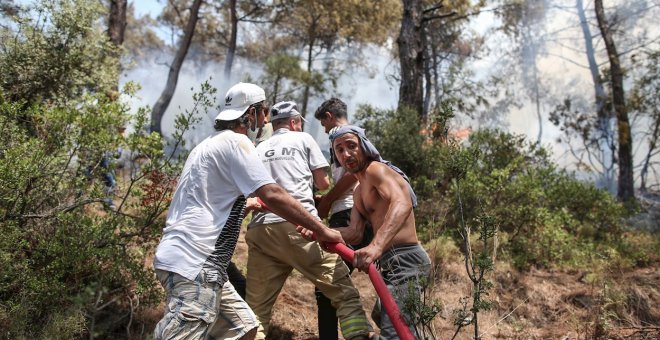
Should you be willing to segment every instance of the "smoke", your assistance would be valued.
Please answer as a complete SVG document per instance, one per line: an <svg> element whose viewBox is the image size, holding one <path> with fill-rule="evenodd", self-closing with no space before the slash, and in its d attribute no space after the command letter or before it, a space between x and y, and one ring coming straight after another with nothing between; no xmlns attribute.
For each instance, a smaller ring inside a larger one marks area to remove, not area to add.
<svg viewBox="0 0 660 340"><path fill-rule="evenodd" d="M181 69L175 93L163 117L162 130L164 136L171 136L175 130L174 122L177 115L193 108L193 93L199 92L200 84L207 81L218 90L216 94L216 107L206 114L202 113L202 121L196 125L194 130L186 134L187 147L191 148L213 133L213 122L218 112L218 107L227 90L235 83L248 80L257 83L263 72L262 66L237 57L232 70L232 79L228 80L223 77L224 63L208 62L201 63L185 61ZM387 109L394 108L398 101L398 89L387 81L388 68L390 60L386 51L377 47L370 47L368 53L373 56L370 60L374 63L367 69L363 68L348 71L339 81L337 88L310 99L304 131L310 133L324 150L328 147L328 139L318 121L313 118L313 113L323 101L333 96L339 97L347 103L350 120L359 104L368 104L378 108ZM142 85L137 97L129 103L135 112L138 107L153 106L158 99L166 83L169 69L164 60L172 61L173 56L159 52L146 58L124 73L121 83L132 81Z"/></svg>
<svg viewBox="0 0 660 340"><path fill-rule="evenodd" d="M175 130L174 123L176 116L186 110L192 110L194 105L193 94L199 92L201 84L205 81L209 81L211 85L217 88L225 88L221 78L215 76L222 68L218 65L209 63L201 67L185 61L180 72L175 93L163 117L162 124L162 132L164 136L171 136ZM135 112L139 107L149 107L149 112L160 96L167 81L168 73L168 67L155 61L164 59L172 60L166 56L162 55L157 58L152 58L142 61L134 67L126 72L120 82L124 83L130 81L140 84L141 90L137 92L137 97L128 103ZM213 120L218 110L212 110L205 115L202 111L201 122L195 125L195 129L186 135L186 139L194 146L213 131Z"/></svg>
<svg viewBox="0 0 660 340"><path fill-rule="evenodd" d="M491 119L473 123L475 128L493 123L500 125L503 120L509 132L526 135L530 141L536 141L541 128L541 144L553 151L559 165L570 169L575 163L566 145L557 141L564 134L548 120L549 112L566 98L572 98L574 104L581 103L584 110L593 110L593 85L584 53L584 42L576 13L566 9L551 6L554 2L544 1L540 9L545 10L546 20L543 24L543 30L534 34L534 44L543 44L532 49L537 58L523 58L527 63L534 63L538 73L535 78L541 83L539 96L542 113L541 122L537 116L536 103L527 97L529 87L523 86L520 80L521 65L503 62L511 51L505 50L510 42L507 37L495 30L497 18L487 11L475 19L470 29L485 36L488 46L470 66L474 71L475 81L487 79L495 75L517 84L499 98L491 98L495 104L486 113ZM308 122L305 126L305 131L312 134L323 150L327 148L328 142L322 127L312 114L321 102L335 95L347 103L350 120L360 104L366 104L382 109L390 109L396 107L398 100L398 84L389 82L391 74L395 73L397 64L386 47L369 47L364 53L368 67L347 70L337 83L337 87L310 99L307 112ZM230 86L239 81L249 79L257 83L262 73L262 66L237 57L232 72L232 80L225 80L222 75L224 64L213 62L198 64L189 61L182 66L176 91L163 119L163 131L166 136L172 134L176 114L192 107L192 95L203 81L210 80L211 85L218 89L217 98L222 98ZM164 54L157 58L162 62L144 61L126 73L122 81L132 80L141 84L140 98L132 103L133 107L148 105L152 106L159 97L167 79L168 65L173 56ZM643 11L648 2L639 1L619 11L619 15L630 13L644 15L638 20L627 20L626 31L634 21L643 27L642 37L658 37L658 26L648 24L659 8L651 8L647 14ZM198 126L185 137L189 140L187 147L191 148L213 131L212 122L218 110L213 110L206 115ZM600 53L599 62L606 62L606 56ZM527 70L534 65L524 65Z"/></svg>

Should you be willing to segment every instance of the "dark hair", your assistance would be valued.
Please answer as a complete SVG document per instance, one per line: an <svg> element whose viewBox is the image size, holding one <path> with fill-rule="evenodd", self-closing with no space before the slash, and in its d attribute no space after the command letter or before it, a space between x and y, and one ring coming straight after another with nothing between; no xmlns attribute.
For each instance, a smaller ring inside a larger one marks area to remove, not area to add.
<svg viewBox="0 0 660 340"><path fill-rule="evenodd" d="M319 120L323 118L326 112L331 112L335 117L340 118L347 118L347 105L343 101L336 97L332 97L321 104L314 113L314 117Z"/></svg>
<svg viewBox="0 0 660 340"><path fill-rule="evenodd" d="M258 112L264 107L266 107L266 113L267 115L269 111L266 102L264 101L266 100L262 101L252 104L248 109L248 111L250 107L254 107L256 112Z"/></svg>
<svg viewBox="0 0 660 340"><path fill-rule="evenodd" d="M248 126L248 114L249 110L245 110L247 111L240 117L230 121L216 119L214 123L214 129L217 131L228 130L232 130L238 127L243 126Z"/></svg>
<svg viewBox="0 0 660 340"><path fill-rule="evenodd" d="M226 129L232 130L238 127L243 126L248 126L249 124L248 114L250 110L250 108L254 107L257 113L265 104L265 100L257 103L250 105L246 110L242 116L233 120L229 121L220 120L216 119L214 122L214 129L217 131L228 130Z"/></svg>

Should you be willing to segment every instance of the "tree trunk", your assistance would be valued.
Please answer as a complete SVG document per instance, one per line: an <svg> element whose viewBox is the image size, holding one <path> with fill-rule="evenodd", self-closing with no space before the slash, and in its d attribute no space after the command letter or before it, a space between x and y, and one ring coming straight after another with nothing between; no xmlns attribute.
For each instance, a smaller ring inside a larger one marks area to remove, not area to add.
<svg viewBox="0 0 660 340"><path fill-rule="evenodd" d="M112 53L115 58L120 59L121 55L121 50L119 47L123 44L127 22L126 16L127 14L127 0L110 0L110 8L108 22L108 28L107 33L110 40L116 48ZM122 68L121 63L118 63L117 82L113 85L112 90L108 95L114 100L118 99L119 95L119 77Z"/></svg>
<svg viewBox="0 0 660 340"><path fill-rule="evenodd" d="M612 118L610 112L606 110L605 102L607 98L596 59L592 40L592 36L586 16L582 0L576 0L576 7L585 42L585 50L594 87L595 98L597 117L597 136L601 161L603 168L602 176L601 180L610 192L616 192L614 176L614 138L612 128Z"/></svg>
<svg viewBox="0 0 660 340"><path fill-rule="evenodd" d="M438 52L438 48L437 44L433 44L428 47L431 51L431 59L430 63L432 68L433 76L433 94L436 105L439 105L442 101L440 90L442 85L440 81L440 75L438 70L438 66L440 63L440 57Z"/></svg>
<svg viewBox="0 0 660 340"><path fill-rule="evenodd" d="M123 44L127 22L126 16L127 14L127 0L110 0L110 9L108 27L108 34L111 42L116 46L120 46Z"/></svg>
<svg viewBox="0 0 660 340"><path fill-rule="evenodd" d="M311 78L312 73L313 57L313 50L315 42L315 38L312 33L309 38L310 38L309 44L308 48L309 48L308 52L307 61L307 72ZM309 82L306 82L304 90L303 95L301 116L304 118L307 113L307 108L311 90ZM315 27L313 27L311 31L315 31ZM314 25L316 25L316 19Z"/></svg>
<svg viewBox="0 0 660 340"><path fill-rule="evenodd" d="M176 88L180 69L184 61L192 40L198 18L198 14L203 0L195 0L192 5L190 16L178 49L174 59L170 67L168 77L165 88L161 94L152 111L151 116L151 131L161 134L162 130L161 122L164 114L172 98Z"/></svg>
<svg viewBox="0 0 660 340"><path fill-rule="evenodd" d="M542 141L543 127L543 118L541 110L540 99L539 81L538 77L538 73L536 63L535 61L533 67L534 90L534 94L536 109L537 116L539 127L537 138L537 145L541 145Z"/></svg>
<svg viewBox="0 0 660 340"><path fill-rule="evenodd" d="M237 11L237 0L230 0L230 14L231 28L229 45L227 51L225 63L224 73L225 81L229 83L231 79L231 71L235 54L237 43L238 20Z"/></svg>
<svg viewBox="0 0 660 340"><path fill-rule="evenodd" d="M423 108L422 117L425 124L428 123L429 113L430 113L432 100L433 88L437 88L437 83L433 82L432 70L434 70L437 65L435 64L434 51L432 51L432 47L429 47L423 51L426 55L424 66L424 78L426 82L427 86L424 90L423 103ZM428 35L424 34L423 38L426 40Z"/></svg>
<svg viewBox="0 0 660 340"><path fill-rule="evenodd" d="M612 100L617 119L618 127L618 154L619 176L617 198L624 202L631 202L634 198L633 164L632 153L632 138L630 125L625 101L623 85L623 72L621 67L619 58L609 25L605 16L602 0L595 0L594 5L599 28L603 38L607 52L610 65L610 75L612 91Z"/></svg>
<svg viewBox="0 0 660 340"><path fill-rule="evenodd" d="M651 162L651 158L654 156L654 151L658 144L658 137L660 133L660 119L656 118L654 124L653 132L650 137L648 151L644 159L643 165L640 174L640 189L642 192L646 192L646 180L648 173L649 166Z"/></svg>
<svg viewBox="0 0 660 340"><path fill-rule="evenodd" d="M407 107L416 111L420 117L423 115L423 88L424 66L424 49L422 19L422 0L403 0L403 13L401 25L400 35L397 40L401 71L401 82L399 92L399 107Z"/></svg>
<svg viewBox="0 0 660 340"><path fill-rule="evenodd" d="M278 102L277 99L279 94L280 88L280 84L282 80L283 76L282 78L281 74L277 74L274 80L273 84L274 84L273 88L273 92L272 96L271 105L272 105Z"/></svg>

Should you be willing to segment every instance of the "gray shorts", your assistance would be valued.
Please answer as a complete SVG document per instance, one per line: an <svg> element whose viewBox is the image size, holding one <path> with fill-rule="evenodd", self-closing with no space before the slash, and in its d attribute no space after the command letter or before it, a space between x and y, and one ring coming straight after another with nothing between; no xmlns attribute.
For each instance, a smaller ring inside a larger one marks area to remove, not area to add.
<svg viewBox="0 0 660 340"><path fill-rule="evenodd" d="M392 294L406 322L410 327L412 334L416 334L414 325L411 325L412 316L406 314L404 307L408 298L411 289L419 291L423 288L420 281L428 278L430 274L431 264L430 259L428 255L421 245L417 244L401 245L393 247L384 253L378 261L380 272L389 290ZM377 323L381 330L380 335L381 339L398 339L396 332L386 312L377 304L380 319Z"/></svg>
<svg viewBox="0 0 660 340"><path fill-rule="evenodd" d="M156 327L154 333L154 339L238 339L251 330L258 327L257 318L247 304L228 281L221 287L217 282L208 282L205 270L201 271L193 281L173 272L156 270L156 274L167 294L165 314Z"/></svg>

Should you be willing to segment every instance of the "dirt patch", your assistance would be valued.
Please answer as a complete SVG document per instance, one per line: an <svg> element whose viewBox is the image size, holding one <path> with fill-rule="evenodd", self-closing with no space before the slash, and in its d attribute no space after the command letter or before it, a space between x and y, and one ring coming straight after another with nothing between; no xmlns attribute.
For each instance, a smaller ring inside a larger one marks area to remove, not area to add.
<svg viewBox="0 0 660 340"><path fill-rule="evenodd" d="M660 272L657 265L627 272L603 273L597 283L587 279L594 274L582 271L531 270L527 272L520 272L500 263L489 277L494 286L489 297L494 303L492 310L479 314L479 334L484 339L586 339L597 338L620 339L660 339ZM274 308L271 329L271 339L317 339L317 312L313 285L295 271L287 280ZM453 311L461 308L460 299L470 295L471 286L462 261L458 258L454 261L445 261L435 274L437 280L432 288L432 297L443 305L440 314L432 323L437 339L450 339L456 330L453 324ZM375 292L366 274L355 271L352 278L360 293L364 308L369 317L376 298ZM239 268L245 270L247 258L247 246L241 234L234 259ZM474 337L474 328L469 326L462 329L456 339L469 339ZM162 307L143 312L152 320L162 313Z"/></svg>
<svg viewBox="0 0 660 340"><path fill-rule="evenodd" d="M493 310L479 314L479 334L485 339L576 339L604 337L614 339L659 339L658 317L660 280L657 266L637 270L608 278L610 288L585 282L585 272L546 271L538 270L523 273L507 268L498 268L492 277L495 285L490 295L495 304ZM276 329L273 339L316 339L316 304L313 293L313 286L298 274L294 274L288 280L275 306L273 325ZM442 269L444 273L439 276L448 280L437 282L433 289L433 297L443 305L440 315L434 320L433 325L438 339L450 339L456 330L453 324L453 311L460 308L460 298L469 296L470 285L462 262L447 263ZM366 274L354 272L353 279L360 292L368 316L377 296ZM465 327L456 339L470 339L474 334L474 327Z"/></svg>

